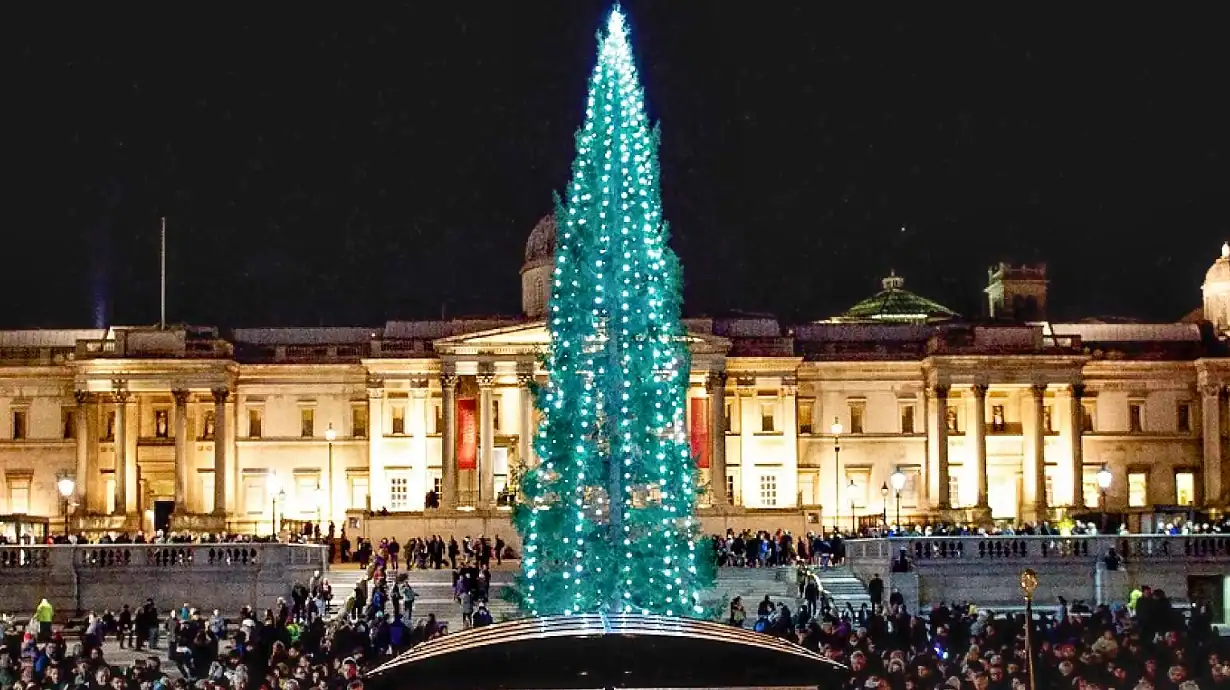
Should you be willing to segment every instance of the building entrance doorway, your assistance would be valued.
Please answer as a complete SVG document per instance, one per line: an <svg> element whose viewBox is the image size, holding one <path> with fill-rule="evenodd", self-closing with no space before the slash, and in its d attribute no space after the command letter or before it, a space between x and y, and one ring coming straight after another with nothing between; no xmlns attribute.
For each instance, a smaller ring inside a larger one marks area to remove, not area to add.
<svg viewBox="0 0 1230 690"><path fill-rule="evenodd" d="M171 520L175 504L173 500L155 500L153 504L153 526L155 531L169 532Z"/></svg>

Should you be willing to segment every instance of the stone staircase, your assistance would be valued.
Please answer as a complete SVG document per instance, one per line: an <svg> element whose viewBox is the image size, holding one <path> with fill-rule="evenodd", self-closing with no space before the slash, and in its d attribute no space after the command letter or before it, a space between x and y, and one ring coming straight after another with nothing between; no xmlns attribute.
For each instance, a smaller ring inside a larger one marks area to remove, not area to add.
<svg viewBox="0 0 1230 690"><path fill-rule="evenodd" d="M447 569L435 570L418 570L400 571L408 574L408 581L417 594L412 616L415 622L426 617L430 613L435 613L437 620L448 623L450 631L455 632L462 629L460 604L454 600L452 586L452 571ZM337 564L326 574L334 590L334 596L326 615L329 619L336 615L364 573L358 567L347 564ZM490 600L488 607L495 621L499 622L517 614L516 607L500 598L501 590L513 582L514 570L501 569L492 571L492 580L490 584Z"/></svg>
<svg viewBox="0 0 1230 690"><path fill-rule="evenodd" d="M825 571L816 569L816 574L824 591L833 599L835 607L839 610L845 610L848 603L856 613L864 603L870 608L871 602L866 588L862 582L854 576L848 566L841 566Z"/></svg>

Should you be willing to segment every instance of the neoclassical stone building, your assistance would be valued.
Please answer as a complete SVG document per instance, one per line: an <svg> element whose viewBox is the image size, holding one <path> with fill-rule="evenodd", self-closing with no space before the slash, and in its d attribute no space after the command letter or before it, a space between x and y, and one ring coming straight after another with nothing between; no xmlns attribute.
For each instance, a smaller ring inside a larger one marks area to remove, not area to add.
<svg viewBox="0 0 1230 690"><path fill-rule="evenodd" d="M1204 307L1179 323L1047 322L1045 267L996 266L988 273L987 318L970 319L906 290L902 276L885 277L881 291L831 319L792 326L758 315L688 319L693 361L689 424L706 491L707 512L732 522L806 524L895 519L897 493L888 488L895 471L905 478L899 501L903 518L948 515L1025 519L1100 506L1099 469L1111 471L1105 506L1115 512L1148 514L1162 507L1221 507L1225 501L1230 360L1220 336L1230 325L1230 246L1211 266L1203 286ZM548 338L543 323L555 228L549 217L532 231L521 273L524 316L470 320L393 322L371 327L232 329L182 326L0 332L0 515L0 530L11 534L30 522L95 529L201 528L268 533L277 519L326 523L385 509L411 531L416 523L481 519L492 530L506 520L518 468L533 461L529 439L536 422L528 390ZM428 491L438 491L440 508L425 507Z"/></svg>

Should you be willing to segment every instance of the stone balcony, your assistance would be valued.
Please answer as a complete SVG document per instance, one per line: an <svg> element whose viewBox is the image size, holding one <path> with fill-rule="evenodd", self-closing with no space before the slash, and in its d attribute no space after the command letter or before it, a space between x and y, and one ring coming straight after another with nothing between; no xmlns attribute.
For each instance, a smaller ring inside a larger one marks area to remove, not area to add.
<svg viewBox="0 0 1230 690"><path fill-rule="evenodd" d="M222 543L218 544L129 544L0 546L0 612L27 616L43 597L49 599L61 618L90 610L117 609L124 604L137 605L150 596L161 609L186 603L203 610L219 609L226 615L232 615L245 604L267 609L280 597L288 597L294 583L307 583L314 571L327 569L326 546L273 543Z"/></svg>
<svg viewBox="0 0 1230 690"><path fill-rule="evenodd" d="M943 602L970 602L982 607L1017 608L1025 604L1019 585L1019 574L1028 567L1036 571L1040 582L1034 602L1041 606L1056 606L1059 597L1091 604L1125 602L1132 589L1146 585L1163 589L1175 603L1199 599L1211 602L1222 623L1230 620L1230 578L1230 535L1103 535L1095 536L996 536L912 537L847 541L847 556L855 575L865 582L878 572L889 587L898 587L913 611ZM912 567L908 573L891 573L890 562L904 550ZM1122 561L1117 570L1109 570L1104 561L1113 549Z"/></svg>

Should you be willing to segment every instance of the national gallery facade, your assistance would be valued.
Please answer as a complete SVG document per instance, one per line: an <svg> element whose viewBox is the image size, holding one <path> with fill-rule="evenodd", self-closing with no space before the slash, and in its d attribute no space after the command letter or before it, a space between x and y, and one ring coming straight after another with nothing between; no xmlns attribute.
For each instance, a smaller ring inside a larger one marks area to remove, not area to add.
<svg viewBox="0 0 1230 690"><path fill-rule="evenodd" d="M1035 519L1098 510L1144 515L1163 508L1216 509L1226 504L1230 355L1221 336L1230 328L1230 247L1226 247L1205 275L1203 306L1178 323L1048 322L1046 267L997 265L987 273L987 316L971 320L907 290L902 276L886 276L879 292L831 319L792 326L765 315L686 319L693 356L688 424L703 483L705 514L725 516L729 524L833 524L902 519ZM445 321L394 321L371 327L222 329L188 326L0 331L0 535L62 529L151 531L159 528L268 533L277 527L307 523L351 525L374 511L409 532L457 530L505 534L519 469L531 463L535 417L528 385L545 375L536 364L549 339L543 322L556 228L548 217L531 232L522 272L523 316Z"/></svg>

